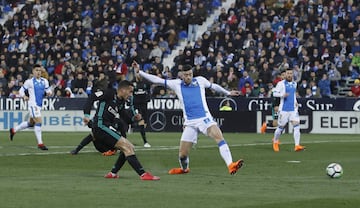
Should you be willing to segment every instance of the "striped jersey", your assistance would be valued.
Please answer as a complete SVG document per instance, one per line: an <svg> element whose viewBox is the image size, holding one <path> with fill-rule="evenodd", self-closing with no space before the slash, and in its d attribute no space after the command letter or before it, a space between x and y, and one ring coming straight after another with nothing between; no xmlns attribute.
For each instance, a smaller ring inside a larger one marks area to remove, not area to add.
<svg viewBox="0 0 360 208"><path fill-rule="evenodd" d="M37 106L42 107L42 102L44 97L46 93L51 93L52 91L49 85L49 83L47 79L40 77L42 78L36 79L34 76L33 78L26 80L22 87L21 87L19 91L21 97L25 95L25 91L28 91L29 96L28 105L31 106Z"/></svg>

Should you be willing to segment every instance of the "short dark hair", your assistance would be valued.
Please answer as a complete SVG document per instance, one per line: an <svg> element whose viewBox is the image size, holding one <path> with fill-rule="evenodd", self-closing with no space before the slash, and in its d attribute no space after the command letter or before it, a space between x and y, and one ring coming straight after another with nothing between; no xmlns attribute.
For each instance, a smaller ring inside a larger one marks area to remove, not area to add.
<svg viewBox="0 0 360 208"><path fill-rule="evenodd" d="M33 69L39 67L41 68L41 65L39 64L34 64L33 67Z"/></svg>
<svg viewBox="0 0 360 208"><path fill-rule="evenodd" d="M192 66L188 64L187 64L183 66L182 71L185 71L192 70Z"/></svg>
<svg viewBox="0 0 360 208"><path fill-rule="evenodd" d="M134 85L129 81L127 80L123 80L121 81L120 81L118 85L118 89L126 88Z"/></svg>

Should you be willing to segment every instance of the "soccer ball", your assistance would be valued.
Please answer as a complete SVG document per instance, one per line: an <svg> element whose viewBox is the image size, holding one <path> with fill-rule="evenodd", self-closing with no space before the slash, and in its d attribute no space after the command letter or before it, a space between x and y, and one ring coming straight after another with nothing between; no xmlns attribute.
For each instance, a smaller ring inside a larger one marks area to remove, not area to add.
<svg viewBox="0 0 360 208"><path fill-rule="evenodd" d="M340 164L336 163L333 163L329 164L326 168L326 173L329 177L334 178L340 178L343 174L343 170Z"/></svg>

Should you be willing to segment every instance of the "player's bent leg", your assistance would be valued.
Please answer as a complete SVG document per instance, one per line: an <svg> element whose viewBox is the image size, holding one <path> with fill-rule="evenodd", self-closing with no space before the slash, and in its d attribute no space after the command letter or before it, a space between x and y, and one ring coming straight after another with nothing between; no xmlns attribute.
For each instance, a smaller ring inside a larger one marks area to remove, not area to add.
<svg viewBox="0 0 360 208"><path fill-rule="evenodd" d="M93 141L93 137L92 134L89 134L84 138L83 139L75 149L70 151L70 154L74 155L78 154L81 149L82 149L91 142Z"/></svg>
<svg viewBox="0 0 360 208"><path fill-rule="evenodd" d="M122 151L125 155L125 156L134 155L135 153L134 151L134 147L132 143L124 137L122 137L116 142L115 147L116 148Z"/></svg>
<svg viewBox="0 0 360 208"><path fill-rule="evenodd" d="M241 159L235 162L233 162L232 155L229 147L227 143L223 137L223 135L220 129L217 125L212 125L207 129L208 136L212 137L217 143L218 145L220 154L222 158L226 164L231 175L235 174L242 166L243 164L243 160Z"/></svg>
<svg viewBox="0 0 360 208"><path fill-rule="evenodd" d="M284 128L283 126L278 126L275 131L274 133L274 137L272 141L272 144L274 152L279 152L279 145L280 143L279 138Z"/></svg>
<svg viewBox="0 0 360 208"><path fill-rule="evenodd" d="M126 157L126 159L130 165L137 173L140 177L141 180L160 180L160 177L156 176L154 176L150 173L145 171L143 167L140 163L135 154L133 145L130 141L123 137L122 137L116 142L115 147L119 149L123 152Z"/></svg>

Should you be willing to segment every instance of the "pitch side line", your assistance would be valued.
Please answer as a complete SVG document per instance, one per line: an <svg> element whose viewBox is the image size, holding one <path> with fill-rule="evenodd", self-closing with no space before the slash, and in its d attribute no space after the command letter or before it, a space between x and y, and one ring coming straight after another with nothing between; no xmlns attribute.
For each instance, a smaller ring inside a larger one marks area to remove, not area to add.
<svg viewBox="0 0 360 208"><path fill-rule="evenodd" d="M50 151L43 152L23 153L6 153L0 154L0 157L15 156L21 156L42 155L52 155L69 154L70 156L70 149L74 148L74 146L49 146L51 150L52 149L58 149L69 148L69 151L56 151L54 152L50 150ZM174 150L178 150L179 146L159 146L148 148L141 147L139 146L135 146L135 151L161 151ZM313 141L305 142L302 144L307 144L332 143L354 143L360 142L360 138L359 140L349 140L343 141L339 140L335 141L331 140L321 141ZM272 143L268 142L270 143L256 143L240 144L228 145L231 147L239 147L254 146L258 146L271 145ZM217 146L213 145L195 146L197 145L194 146L195 149L201 149L214 148ZM98 152L94 149L92 150L85 150L91 148L89 147L84 150L81 150L81 153L89 153ZM293 142L282 142L282 144L293 144ZM27 148L32 148L36 149L35 147L31 146L27 146ZM3 146L0 146L0 149L3 149Z"/></svg>

